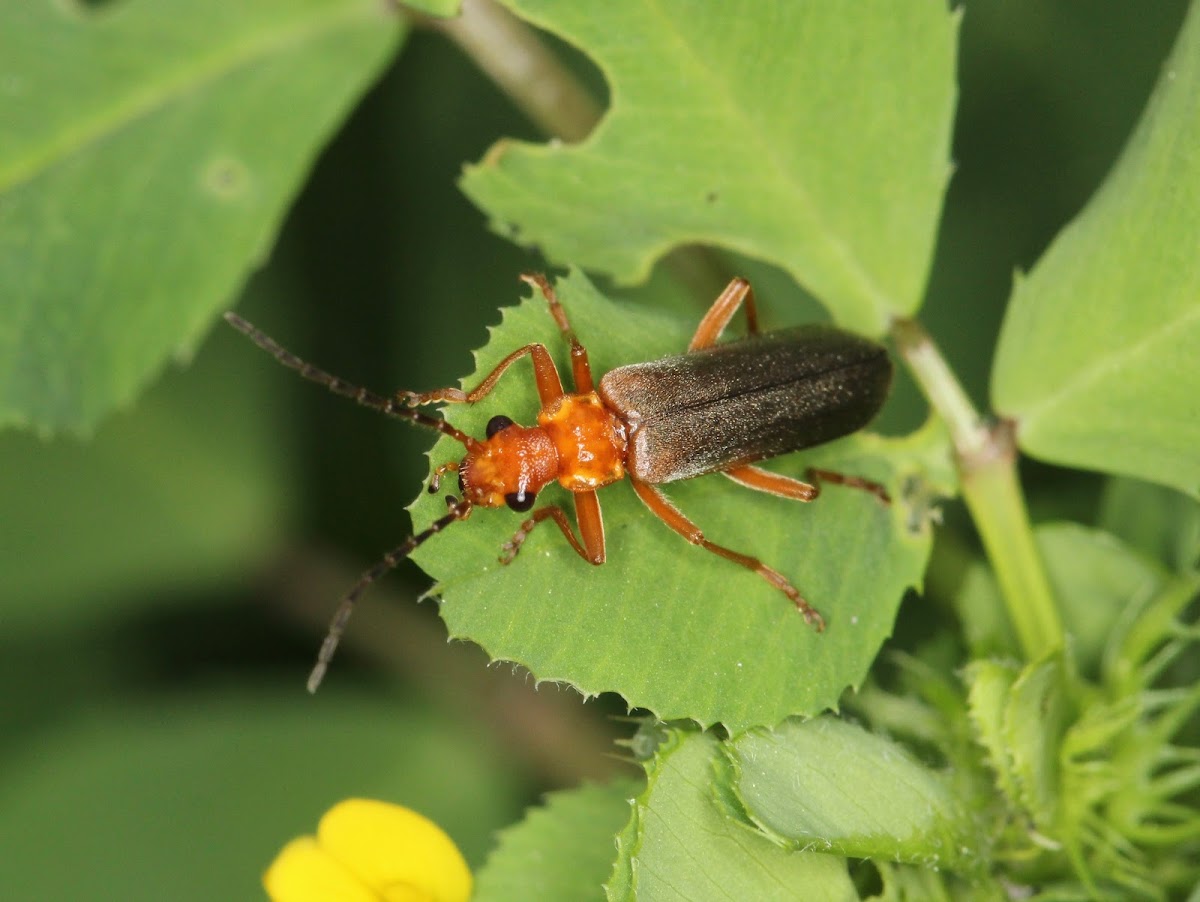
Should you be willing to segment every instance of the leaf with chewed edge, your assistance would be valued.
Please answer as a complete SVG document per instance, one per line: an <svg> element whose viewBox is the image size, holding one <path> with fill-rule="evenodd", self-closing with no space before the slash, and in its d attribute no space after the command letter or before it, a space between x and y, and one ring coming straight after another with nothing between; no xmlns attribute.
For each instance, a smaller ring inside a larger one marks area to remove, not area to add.
<svg viewBox="0 0 1200 902"><path fill-rule="evenodd" d="M577 146L500 141L460 181L464 192L489 215L498 232L540 249L548 258L610 273L623 282L642 281L658 258L681 243L713 244L779 265L821 302L839 323L870 335L881 334L892 317L913 315L922 301L948 176L958 16L939 3L896 3L885 0L811 3L734 0L704 5L684 0L593 5L569 0L509 0L514 12L582 49L599 67L610 85L610 109L592 134Z"/></svg>

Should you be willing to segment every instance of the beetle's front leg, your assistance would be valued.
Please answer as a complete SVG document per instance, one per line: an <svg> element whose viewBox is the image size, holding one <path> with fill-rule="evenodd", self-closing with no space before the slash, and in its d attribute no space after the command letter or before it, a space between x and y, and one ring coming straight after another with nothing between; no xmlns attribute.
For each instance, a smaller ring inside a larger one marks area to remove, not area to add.
<svg viewBox="0 0 1200 902"><path fill-rule="evenodd" d="M506 565L514 560L528 536L538 524L547 519L552 519L559 527L562 533L576 553L591 563L599 564L604 562L602 538L600 556L598 560L576 537L565 512L558 505L547 505L536 510L522 524L510 540L503 545L499 561Z"/></svg>
<svg viewBox="0 0 1200 902"><path fill-rule="evenodd" d="M475 403L488 395L508 368L515 362L525 356L530 356L533 363L536 383L541 404L545 406L558 399L564 394L562 382L547 348L542 343L532 343L521 347L504 358L477 387L468 392L458 388L449 387L421 393L406 391L398 392L397 397L410 408L435 403Z"/></svg>

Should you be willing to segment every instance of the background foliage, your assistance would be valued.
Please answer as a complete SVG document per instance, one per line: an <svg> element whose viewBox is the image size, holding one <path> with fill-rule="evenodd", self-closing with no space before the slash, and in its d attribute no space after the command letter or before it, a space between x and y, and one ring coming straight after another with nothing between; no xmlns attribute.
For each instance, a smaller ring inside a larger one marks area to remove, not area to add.
<svg viewBox="0 0 1200 902"><path fill-rule="evenodd" d="M314 701L302 693L303 675L332 600L362 566L409 531L403 507L425 475L427 439L301 385L219 329L186 366L165 361L163 347L189 359L221 308L235 305L289 345L331 370L377 387L449 385L473 368L469 353L519 294L514 274L546 263L493 235L453 183L499 137L542 138L441 34L406 29L372 2L313 0L208 7L200 23L191 7L116 0L100 4L10 4L0 14L0 216L0 418L45 432L96 431L90 442L9 431L0 437L0 594L5 694L0 736L0 879L19 897L136 898L241 898L280 843L338 798L357 793L402 800L444 824L478 867L492 838L543 790L606 774L612 697L588 704L504 668L485 672L483 655L446 642L429 605L412 605L429 580L406 567L361 610L330 683ZM1100 183L1138 117L1182 19L1182 4L1099 4L1084 10L1022 2L965 4L951 180L922 319L980 404L1013 267L1029 268ZM1198 521L1177 495L1036 464L1025 469L1036 520L1098 521L1120 537L1123 550L1068 528L1040 531L1053 576L1093 553L1135 584L1148 569L1165 599L1190 597L1168 572L1194 563ZM802 846L805 826L735 790L746 759L717 752L711 737L681 732L659 751L652 792L640 800L644 820L673 787L713 776L709 795L727 806L714 844L755 844L790 868L826 868L827 886L854 887L824 856L788 856L750 827ZM952 506L920 600L905 605L892 650L936 656L923 641L952 609L997 612L996 596L961 514ZM1048 660L1027 673L975 672L969 714L982 732L1011 730L1046 708L1037 681L1061 664ZM753 278L770 325L801 299L785 274L733 256L725 264ZM920 721L899 697L868 689L858 713L920 743ZM999 771L1035 818L1045 811L1043 759L1031 756ZM658 268L632 298L695 319L703 308ZM922 420L914 389L901 384L881 426L900 433ZM1071 739L1084 762L1129 715L1113 710ZM877 878L922 899L947 890L899 864ZM622 835L670 863L684 853L654 831ZM969 639L975 651L1009 646L1001 614ZM1126 595L1091 592L1076 603L1119 620ZM878 853L862 824L843 824L846 855ZM1088 673L1103 673L1104 643L1098 635L1077 650ZM583 77L603 94L606 85L588 60L571 57ZM653 165L669 164L670 146L636 148ZM549 807L552 817L572 817L570 795ZM681 796L700 823L715 810ZM500 848L520 856L522 838L511 834ZM616 502L610 521L640 518ZM489 531L464 537L494 547Z"/></svg>

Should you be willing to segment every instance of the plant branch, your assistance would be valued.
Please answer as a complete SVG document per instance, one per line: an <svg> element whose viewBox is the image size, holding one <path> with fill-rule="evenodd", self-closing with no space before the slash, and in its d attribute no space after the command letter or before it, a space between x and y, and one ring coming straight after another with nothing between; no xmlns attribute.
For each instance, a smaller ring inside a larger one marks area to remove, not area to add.
<svg viewBox="0 0 1200 902"><path fill-rule="evenodd" d="M581 141L591 132L603 113L602 108L529 26L492 0L463 0L461 15L453 19L425 19L426 23L448 35L542 132L570 143Z"/></svg>
<svg viewBox="0 0 1200 902"><path fill-rule="evenodd" d="M988 423L979 415L927 332L914 320L897 320L891 330L898 349L930 403L948 427L960 475L963 494L997 578L1006 607L1026 657L1033 659L1063 643L1063 627L1033 534L1016 468L1017 454L1010 422Z"/></svg>

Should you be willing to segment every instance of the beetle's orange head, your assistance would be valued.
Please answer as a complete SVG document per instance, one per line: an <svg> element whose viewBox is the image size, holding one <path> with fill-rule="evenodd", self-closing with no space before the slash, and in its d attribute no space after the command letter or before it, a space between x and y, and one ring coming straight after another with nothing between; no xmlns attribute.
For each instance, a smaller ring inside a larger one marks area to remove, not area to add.
<svg viewBox="0 0 1200 902"><path fill-rule="evenodd" d="M486 440L472 442L458 468L460 488L466 500L475 505L486 507L507 506L516 511L528 511L533 505L539 491L558 476L558 455L554 444L544 430L538 427L521 427L506 416L493 416L486 426Z"/></svg>

